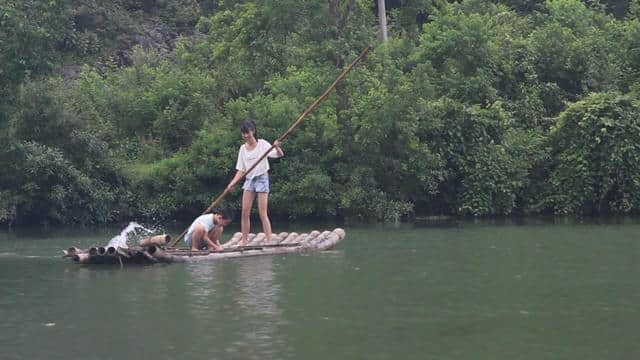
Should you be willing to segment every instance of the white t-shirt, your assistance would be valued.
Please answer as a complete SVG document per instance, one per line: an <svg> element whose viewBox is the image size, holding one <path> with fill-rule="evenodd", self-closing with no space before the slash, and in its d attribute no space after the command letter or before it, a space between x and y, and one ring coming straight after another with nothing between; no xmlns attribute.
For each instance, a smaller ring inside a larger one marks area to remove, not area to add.
<svg viewBox="0 0 640 360"><path fill-rule="evenodd" d="M244 171L245 172L267 151L271 148L271 144L267 141L263 139L259 139L255 148L247 151L246 144L241 145L239 150L237 163L236 166L236 170ZM267 173L269 169L269 164L267 157L274 158L279 158L276 148L269 152L268 156L262 159L260 162L246 177L248 179Z"/></svg>

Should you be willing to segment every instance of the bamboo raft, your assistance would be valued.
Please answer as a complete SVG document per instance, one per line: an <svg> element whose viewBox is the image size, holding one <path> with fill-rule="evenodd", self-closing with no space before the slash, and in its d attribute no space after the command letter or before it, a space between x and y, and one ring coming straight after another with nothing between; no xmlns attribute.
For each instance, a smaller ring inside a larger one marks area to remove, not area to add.
<svg viewBox="0 0 640 360"><path fill-rule="evenodd" d="M264 233L250 234L246 246L237 246L241 238L241 233L235 233L230 240L222 245L224 249L219 251L211 251L207 250L195 251L183 248L168 248L164 246L170 242L170 235L158 235L141 239L138 245L126 248L95 246L84 250L73 247L63 250L63 257L69 257L74 263L85 264L134 264L145 264L166 263L200 261L251 256L320 251L330 249L345 238L345 231L339 227L331 231L315 231L299 234L297 232L273 234L270 242L266 243Z"/></svg>

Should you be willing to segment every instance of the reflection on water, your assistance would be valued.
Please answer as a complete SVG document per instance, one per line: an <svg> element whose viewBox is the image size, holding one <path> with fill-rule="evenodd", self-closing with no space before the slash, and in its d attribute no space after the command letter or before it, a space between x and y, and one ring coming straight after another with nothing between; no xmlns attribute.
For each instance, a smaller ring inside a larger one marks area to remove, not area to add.
<svg viewBox="0 0 640 360"><path fill-rule="evenodd" d="M268 315L277 317L279 314L277 307L277 297L281 287L274 281L273 260L273 256L262 256L250 259L243 259L238 266L238 277L239 295L237 301L240 310L254 314Z"/></svg>
<svg viewBox="0 0 640 360"><path fill-rule="evenodd" d="M280 285L278 284L274 270L274 256L260 256L243 259L232 259L213 262L204 261L186 264L188 310L192 318L205 317L209 325L199 328L198 332L202 333L204 339L222 336L226 339L224 343L224 354L241 354L244 359L277 359L286 345L286 338L277 335L277 326L282 323L282 312L279 308ZM215 328L221 321L242 325L237 328L227 326L227 333L222 334Z"/></svg>
<svg viewBox="0 0 640 360"><path fill-rule="evenodd" d="M193 310L206 310L208 306L208 300L212 293L215 293L216 283L219 283L219 278L216 274L222 269L212 262L198 262L186 264L189 279L187 281L186 285L189 287L192 300L192 305L195 309Z"/></svg>
<svg viewBox="0 0 640 360"><path fill-rule="evenodd" d="M234 301L237 307L237 313L240 321L252 324L228 347L231 352L241 353L249 359L277 358L277 351L284 345L286 339L277 336L277 327L281 320L281 311L278 306L279 302L280 286L274 279L273 256L262 256L250 259L242 259L239 263L237 269L237 291Z"/></svg>

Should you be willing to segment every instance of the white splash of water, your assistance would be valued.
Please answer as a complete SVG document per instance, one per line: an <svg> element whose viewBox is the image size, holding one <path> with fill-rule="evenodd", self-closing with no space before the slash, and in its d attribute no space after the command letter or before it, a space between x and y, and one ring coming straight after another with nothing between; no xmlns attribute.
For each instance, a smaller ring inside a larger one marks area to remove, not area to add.
<svg viewBox="0 0 640 360"><path fill-rule="evenodd" d="M135 222L130 222L128 226L123 229L120 234L112 238L108 243L107 247L112 247L128 248L127 241L130 235L132 236L136 235L136 231L140 230L144 232L151 233L154 231L149 229L148 229L141 225Z"/></svg>

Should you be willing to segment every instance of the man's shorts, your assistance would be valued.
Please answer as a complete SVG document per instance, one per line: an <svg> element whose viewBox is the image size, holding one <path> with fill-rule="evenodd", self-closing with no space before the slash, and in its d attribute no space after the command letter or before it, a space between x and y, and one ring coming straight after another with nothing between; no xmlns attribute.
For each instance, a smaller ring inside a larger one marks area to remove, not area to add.
<svg viewBox="0 0 640 360"><path fill-rule="evenodd" d="M192 234L193 233L189 232L185 235L184 240L190 250L192 247ZM201 249L206 249L206 243L201 239L200 238L198 249L203 250Z"/></svg>
<svg viewBox="0 0 640 360"><path fill-rule="evenodd" d="M260 193L269 193L269 178L268 174L261 174L263 175L256 176L250 179L246 179L242 188L245 190Z"/></svg>

